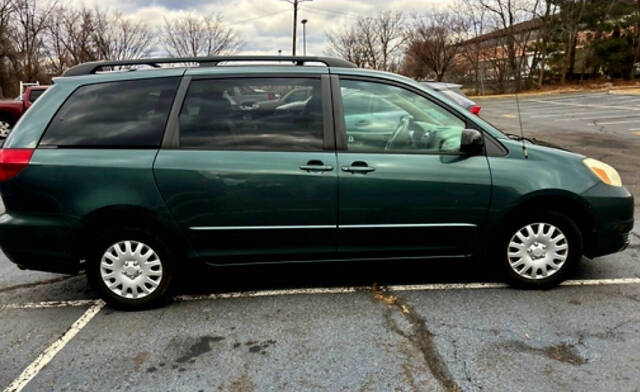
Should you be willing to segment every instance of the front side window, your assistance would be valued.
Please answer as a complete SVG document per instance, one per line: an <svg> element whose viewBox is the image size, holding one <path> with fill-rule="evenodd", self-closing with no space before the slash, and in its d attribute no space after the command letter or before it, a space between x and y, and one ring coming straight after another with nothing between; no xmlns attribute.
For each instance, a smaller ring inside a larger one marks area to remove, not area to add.
<svg viewBox="0 0 640 392"><path fill-rule="evenodd" d="M462 130L465 128L465 122L438 105L419 95L399 87L373 82L342 80L341 86L348 151L356 152L421 153L459 153Z"/></svg>
<svg viewBox="0 0 640 392"><path fill-rule="evenodd" d="M180 148L228 150L297 151L323 151L323 125L321 83L319 79L257 78L195 80L191 83L183 104L180 115Z"/></svg>
<svg viewBox="0 0 640 392"><path fill-rule="evenodd" d="M100 83L84 86L77 89L63 105L53 119L40 143L43 147L130 148L151 148L159 146L178 84L179 78L162 78L117 82Z"/></svg>

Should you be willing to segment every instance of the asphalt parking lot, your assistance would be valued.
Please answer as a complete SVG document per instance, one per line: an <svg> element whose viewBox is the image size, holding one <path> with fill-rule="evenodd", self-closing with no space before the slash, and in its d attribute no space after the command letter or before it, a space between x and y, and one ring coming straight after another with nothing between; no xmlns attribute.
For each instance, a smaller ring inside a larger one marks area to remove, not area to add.
<svg viewBox="0 0 640 392"><path fill-rule="evenodd" d="M0 254L0 389L32 391L160 390L166 391L451 391L555 390L640 391L640 231L636 225L630 247L623 253L583 262L568 283L550 291L523 291L507 288L495 280L494 272L484 262L394 262L231 268L204 273L195 270L182 278L174 301L163 308L137 313L120 312L103 305L81 276L70 277L19 270ZM610 163L620 170L624 184L640 199L640 97L596 93L525 97L520 100L525 135L542 139ZM482 99L483 116L500 128L519 134L517 112L514 97Z"/></svg>

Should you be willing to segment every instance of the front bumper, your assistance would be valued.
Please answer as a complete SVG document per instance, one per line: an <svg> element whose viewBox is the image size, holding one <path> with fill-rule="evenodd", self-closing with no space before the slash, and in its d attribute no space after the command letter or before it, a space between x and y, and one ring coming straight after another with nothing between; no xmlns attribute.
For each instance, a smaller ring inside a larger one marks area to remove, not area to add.
<svg viewBox="0 0 640 392"><path fill-rule="evenodd" d="M582 195L589 205L590 211L593 218L593 230L591 238L585 239L585 255L590 258L602 256L624 250L629 244L629 234L634 224L634 197L625 187L614 187L601 183L593 187Z"/></svg>
<svg viewBox="0 0 640 392"><path fill-rule="evenodd" d="M78 240L76 231L77 221L73 219L56 216L43 216L28 214L21 214L5 213L0 216L0 247L10 260L22 268L42 271L64 273L76 273L79 268L79 257L73 253L73 242Z"/></svg>

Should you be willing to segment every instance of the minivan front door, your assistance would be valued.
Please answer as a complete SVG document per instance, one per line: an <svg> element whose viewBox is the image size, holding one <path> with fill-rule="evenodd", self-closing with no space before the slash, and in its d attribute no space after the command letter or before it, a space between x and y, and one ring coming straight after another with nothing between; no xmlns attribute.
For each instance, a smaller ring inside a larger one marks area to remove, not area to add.
<svg viewBox="0 0 640 392"><path fill-rule="evenodd" d="M491 190L491 179L486 155L468 156L460 153L460 136L467 123L436 103L403 87L371 81L342 79L340 83L339 95L334 97L338 105L353 95L381 101L379 105L371 105L370 120L365 119L361 109L356 114L361 121L375 122L378 115L375 108L384 108L385 113L401 113L393 125L385 128L371 127L370 133L352 125L350 106L345 104L337 113L344 112L344 124L338 118L336 130L343 147L338 151L339 181L339 212L338 251L342 257L461 257L469 254L477 240L489 206Z"/></svg>
<svg viewBox="0 0 640 392"><path fill-rule="evenodd" d="M337 163L332 144L325 141L325 134L333 132L331 122L324 119L332 111L322 93L329 85L319 77L275 78L264 77L191 80L178 120L179 132L177 148L161 148L155 163L156 181L173 217L188 236L199 257L213 263L262 262L334 257L336 248L337 200ZM264 91L270 95L283 97L290 91L301 88L309 90L311 95L296 101L246 105L229 98L229 91Z"/></svg>

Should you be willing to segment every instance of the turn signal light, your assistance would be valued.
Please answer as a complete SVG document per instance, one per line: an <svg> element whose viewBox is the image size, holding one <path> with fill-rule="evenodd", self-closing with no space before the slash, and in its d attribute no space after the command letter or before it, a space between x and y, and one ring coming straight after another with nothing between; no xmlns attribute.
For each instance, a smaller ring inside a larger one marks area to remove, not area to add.
<svg viewBox="0 0 640 392"><path fill-rule="evenodd" d="M611 166L607 164L597 160L590 158L586 158L583 162L600 180L609 185L618 187L622 187L622 182L620 177L617 171Z"/></svg>
<svg viewBox="0 0 640 392"><path fill-rule="evenodd" d="M28 165L33 154L34 149L0 149L0 182L5 181L14 177Z"/></svg>

